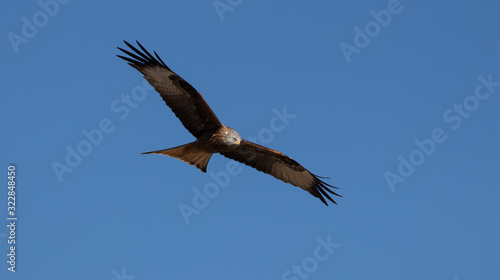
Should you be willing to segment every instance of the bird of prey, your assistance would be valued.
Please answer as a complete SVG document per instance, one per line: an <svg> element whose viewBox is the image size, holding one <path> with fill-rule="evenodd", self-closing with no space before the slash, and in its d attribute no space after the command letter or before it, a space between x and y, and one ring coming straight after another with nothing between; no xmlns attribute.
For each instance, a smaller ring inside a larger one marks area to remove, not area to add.
<svg viewBox="0 0 500 280"><path fill-rule="evenodd" d="M171 70L154 51L155 56L151 55L140 43L136 41L141 50L124 41L131 51L117 48L130 57L117 55L144 75L144 77L155 89L188 131L196 138L194 142L172 148L149 152L144 154L159 154L173 157L192 165L204 172L213 153L218 153L230 159L243 163L260 171L271 175L280 180L303 189L321 200L324 204L328 205L324 197L336 204L329 194L341 196L328 188L337 188L321 180L326 178L315 175L294 160L280 152L245 140L233 129L222 124L198 91L182 78Z"/></svg>

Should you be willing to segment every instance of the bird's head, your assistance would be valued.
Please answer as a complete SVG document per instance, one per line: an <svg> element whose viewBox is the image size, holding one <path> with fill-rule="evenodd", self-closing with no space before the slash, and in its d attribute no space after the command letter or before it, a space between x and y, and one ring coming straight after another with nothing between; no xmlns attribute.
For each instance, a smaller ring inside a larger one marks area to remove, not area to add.
<svg viewBox="0 0 500 280"><path fill-rule="evenodd" d="M231 128L227 127L227 129L224 134L225 134L224 140L225 144L230 145L239 145L242 139L240 135L234 130Z"/></svg>

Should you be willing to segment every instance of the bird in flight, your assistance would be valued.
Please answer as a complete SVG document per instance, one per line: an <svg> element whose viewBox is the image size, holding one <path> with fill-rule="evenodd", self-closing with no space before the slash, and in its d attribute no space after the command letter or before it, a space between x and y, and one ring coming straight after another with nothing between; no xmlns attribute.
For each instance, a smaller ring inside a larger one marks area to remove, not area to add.
<svg viewBox="0 0 500 280"><path fill-rule="evenodd" d="M129 57L117 55L144 75L144 77L155 89L188 131L196 138L194 142L172 148L149 152L143 154L157 154L166 155L183 161L205 172L212 154L218 153L228 158L252 167L262 172L269 174L282 181L301 188L318 198L326 205L328 205L325 197L332 202L337 204L328 193L341 197L329 188L337 188L321 180L326 178L315 175L294 160L280 152L245 140L233 129L222 124L198 91L182 78L171 70L154 51L155 56L151 55L140 43L136 41L141 50L124 41L131 51L117 47Z"/></svg>

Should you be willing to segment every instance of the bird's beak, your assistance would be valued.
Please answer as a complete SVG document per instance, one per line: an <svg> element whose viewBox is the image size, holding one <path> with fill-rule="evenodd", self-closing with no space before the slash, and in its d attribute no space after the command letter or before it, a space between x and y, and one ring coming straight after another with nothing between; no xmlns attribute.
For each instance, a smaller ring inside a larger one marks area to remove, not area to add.
<svg viewBox="0 0 500 280"><path fill-rule="evenodd" d="M237 144L239 145L241 142L241 140L237 140L236 143Z"/></svg>

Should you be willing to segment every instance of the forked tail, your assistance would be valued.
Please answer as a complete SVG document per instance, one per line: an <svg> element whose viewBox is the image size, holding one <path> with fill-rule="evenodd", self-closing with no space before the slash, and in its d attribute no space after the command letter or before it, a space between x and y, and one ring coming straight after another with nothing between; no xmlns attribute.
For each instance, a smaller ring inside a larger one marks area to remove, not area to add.
<svg viewBox="0 0 500 280"><path fill-rule="evenodd" d="M209 161L213 153L208 153L203 151L199 149L196 142L191 143L176 147L167 149L149 152L143 153L144 154L157 154L166 155L178 159L196 167L197 168L206 173L206 168Z"/></svg>

